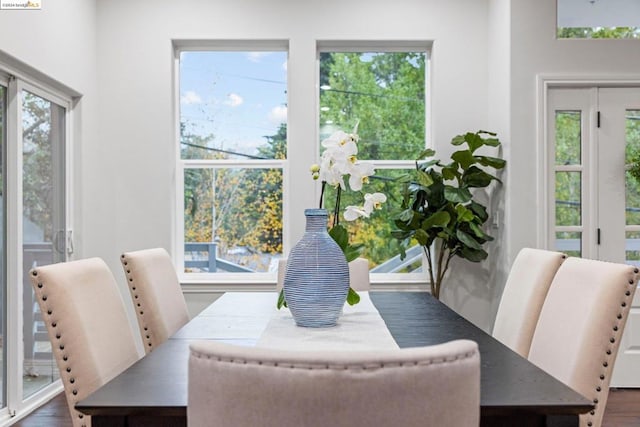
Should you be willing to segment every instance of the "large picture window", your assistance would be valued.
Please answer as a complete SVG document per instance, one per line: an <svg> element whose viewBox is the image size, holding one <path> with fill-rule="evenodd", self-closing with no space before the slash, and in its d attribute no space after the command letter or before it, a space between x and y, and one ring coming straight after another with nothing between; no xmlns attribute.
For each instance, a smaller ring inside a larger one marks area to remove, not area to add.
<svg viewBox="0 0 640 427"><path fill-rule="evenodd" d="M401 187L394 179L415 167L415 160L427 145L427 82L428 44L413 42L391 44L386 42L357 43L357 49L348 43L317 43L315 52L300 50L291 52L286 42L230 42L219 41L203 47L176 44L179 139L177 194L177 239L178 267L185 282L203 280L216 283L266 283L275 280L278 260L286 256L302 229L303 209L318 206L310 200L319 200L320 185L312 180L309 167L321 157L321 141L337 130L352 131L357 124L360 138L358 159L373 164L376 170L367 192L384 192L389 198L382 211L366 221L359 221L348 225L351 242L365 244L363 255L369 260L371 272L386 282L414 280L424 282L422 249L417 247L401 260L397 242L392 237L394 208L398 207ZM363 196L345 194L341 206L351 205L349 197ZM325 200L330 200L334 189L326 188ZM249 279L245 273L256 273Z"/></svg>

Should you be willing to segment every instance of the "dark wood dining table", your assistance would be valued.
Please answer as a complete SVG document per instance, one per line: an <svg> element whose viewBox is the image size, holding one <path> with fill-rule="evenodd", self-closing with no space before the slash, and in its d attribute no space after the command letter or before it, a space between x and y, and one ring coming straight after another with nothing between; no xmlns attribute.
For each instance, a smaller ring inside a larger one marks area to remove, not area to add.
<svg viewBox="0 0 640 427"><path fill-rule="evenodd" d="M465 319L426 292L370 292L369 296L382 317L396 342L402 348L437 344L456 339L469 339L478 342L481 355L481 426L579 426L578 415L594 408L590 401L523 358ZM186 426L187 400L187 370L190 342L203 339L223 341L243 345L253 345L272 312L263 310L265 301L269 304L275 303L276 293L241 293L237 292L217 301L193 319L166 342L89 396L75 405L78 410L92 416L92 427L113 426Z"/></svg>

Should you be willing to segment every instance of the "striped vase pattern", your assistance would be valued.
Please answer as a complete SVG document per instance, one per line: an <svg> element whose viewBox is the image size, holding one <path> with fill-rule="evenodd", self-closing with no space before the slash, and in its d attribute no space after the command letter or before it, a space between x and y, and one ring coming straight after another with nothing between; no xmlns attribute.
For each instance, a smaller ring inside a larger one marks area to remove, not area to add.
<svg viewBox="0 0 640 427"><path fill-rule="evenodd" d="M327 221L328 215L326 209L305 209L306 229L302 239L294 246L289 255L284 278L284 293L287 304L297 325L304 327L330 327L336 325L347 297L349 286L349 268L342 250L327 232Z"/></svg>

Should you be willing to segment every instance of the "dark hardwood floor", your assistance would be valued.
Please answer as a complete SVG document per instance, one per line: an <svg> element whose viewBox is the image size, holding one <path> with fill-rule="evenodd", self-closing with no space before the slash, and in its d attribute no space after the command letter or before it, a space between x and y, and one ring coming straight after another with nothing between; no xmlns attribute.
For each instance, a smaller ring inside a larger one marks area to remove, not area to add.
<svg viewBox="0 0 640 427"><path fill-rule="evenodd" d="M612 389L610 393L602 427L636 427L640 426L640 389ZM48 403L32 413L27 417L12 425L16 427L71 427L72 425L64 395L60 394Z"/></svg>

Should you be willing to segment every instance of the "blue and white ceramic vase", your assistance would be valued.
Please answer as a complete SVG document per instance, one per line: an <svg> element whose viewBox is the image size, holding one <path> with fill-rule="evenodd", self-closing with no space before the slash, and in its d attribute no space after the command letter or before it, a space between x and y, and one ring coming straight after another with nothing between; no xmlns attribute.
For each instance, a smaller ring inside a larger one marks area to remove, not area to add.
<svg viewBox="0 0 640 427"><path fill-rule="evenodd" d="M302 239L294 246L289 255L284 278L284 293L287 304L297 325L305 327L330 327L336 325L347 297L349 286L349 268L342 250L327 232L327 221L328 215L326 209L305 209L306 228Z"/></svg>

